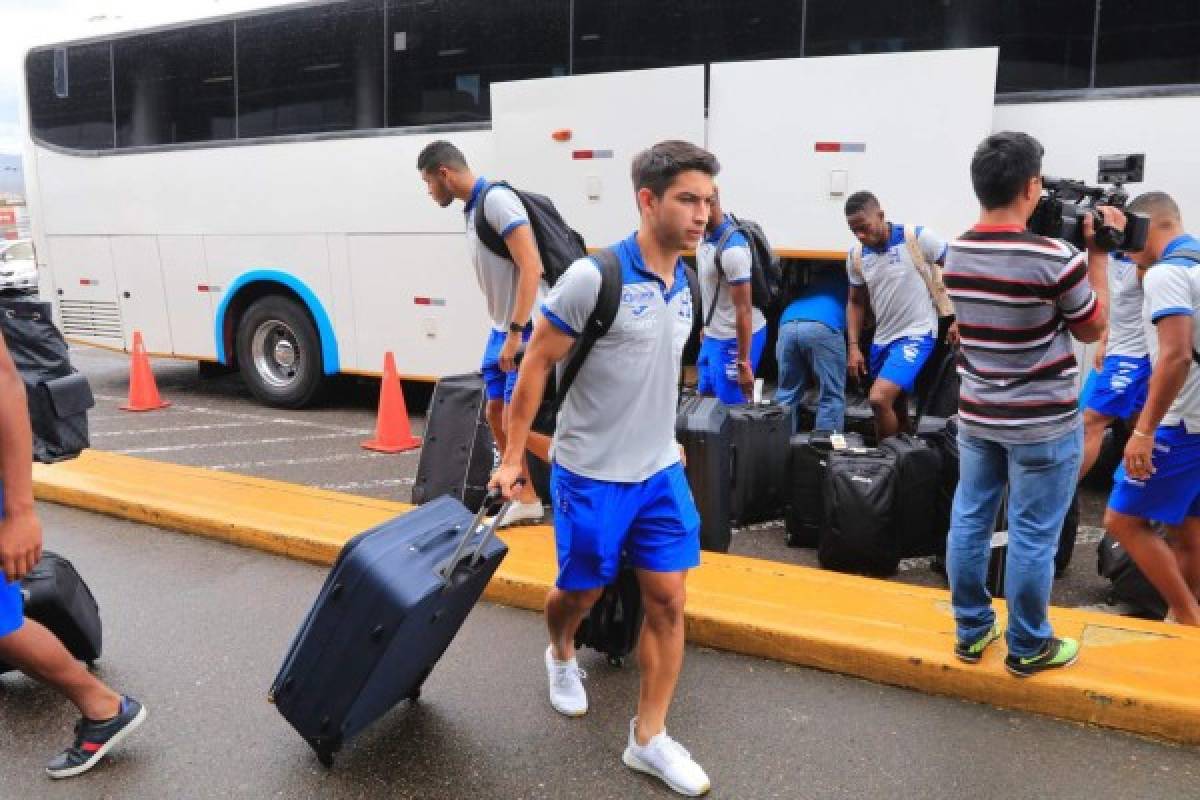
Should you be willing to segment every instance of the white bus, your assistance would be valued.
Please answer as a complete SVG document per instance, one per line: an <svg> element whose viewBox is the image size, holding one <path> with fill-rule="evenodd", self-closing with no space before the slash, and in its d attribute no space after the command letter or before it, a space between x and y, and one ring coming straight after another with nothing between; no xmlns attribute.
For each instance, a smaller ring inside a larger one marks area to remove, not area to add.
<svg viewBox="0 0 1200 800"><path fill-rule="evenodd" d="M463 244L461 215L433 205L414 169L418 150L434 137L456 141L479 173L549 194L591 245L611 243L636 225L627 172L632 154L662 137L705 142L723 161L722 192L730 209L759 221L789 259L841 259L849 240L840 211L846 194L866 187L879 193L892 216L953 234L970 223L976 210L966 173L972 147L991 129L1027 129L1047 146L1047 173L1093 180L1100 154L1146 153L1146 187L1171 191L1187 210L1200 207L1200 165L1192 133L1200 119L1200 60L1195 53L1200 3L1123 0L927 0L845 3L823 0L345 0L297 4L35 46L24 61L27 184L44 297L54 298L63 331L75 341L126 350L139 329L152 353L237 366L258 399L281 406L305 405L333 373L379 374L385 351L394 351L403 378L424 380L477 367L487 320Z"/></svg>

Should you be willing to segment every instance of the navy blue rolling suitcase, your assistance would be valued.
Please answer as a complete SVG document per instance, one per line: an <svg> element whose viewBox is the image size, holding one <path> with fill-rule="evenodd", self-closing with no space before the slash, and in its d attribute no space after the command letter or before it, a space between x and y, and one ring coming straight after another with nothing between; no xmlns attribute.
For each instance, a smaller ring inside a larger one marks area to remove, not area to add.
<svg viewBox="0 0 1200 800"><path fill-rule="evenodd" d="M423 684L459 630L508 550L494 535L494 526L482 526L483 515L497 505L491 496L474 517L459 501L445 495L356 537L344 546L313 606L295 638L270 691L269 699L329 768L342 744L403 700L416 701Z"/></svg>

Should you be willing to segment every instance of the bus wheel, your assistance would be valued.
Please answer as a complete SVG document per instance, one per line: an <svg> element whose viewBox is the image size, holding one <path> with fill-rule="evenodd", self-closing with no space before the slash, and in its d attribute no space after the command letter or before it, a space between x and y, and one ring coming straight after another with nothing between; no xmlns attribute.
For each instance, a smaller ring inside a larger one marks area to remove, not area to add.
<svg viewBox="0 0 1200 800"><path fill-rule="evenodd" d="M236 347L239 367L244 380L255 397L267 405L284 408L302 408L312 403L318 396L324 384L323 367L319 337L310 319L301 306L289 299L272 295L256 300L242 316L237 332Z"/></svg>

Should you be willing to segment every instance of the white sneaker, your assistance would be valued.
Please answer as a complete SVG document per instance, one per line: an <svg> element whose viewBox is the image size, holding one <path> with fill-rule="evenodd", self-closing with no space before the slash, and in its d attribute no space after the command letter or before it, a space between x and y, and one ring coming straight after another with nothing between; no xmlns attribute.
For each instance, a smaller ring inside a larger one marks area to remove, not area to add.
<svg viewBox="0 0 1200 800"><path fill-rule="evenodd" d="M709 778L684 747L668 736L665 730L656 735L644 747L638 744L635 736L636 718L631 721L628 744L621 758L627 767L658 777L677 793L687 796L702 796L711 789Z"/></svg>
<svg viewBox="0 0 1200 800"><path fill-rule="evenodd" d="M502 528L517 524L525 524L543 521L544 515L544 508L540 501L530 503L512 502L496 527Z"/></svg>
<svg viewBox="0 0 1200 800"><path fill-rule="evenodd" d="M553 708L562 714L571 717L583 716L588 711L588 702L587 695L581 680L586 677L586 673L579 667L575 658L565 662L560 662L554 659L552 647L548 647L545 653L545 663L548 677L550 701Z"/></svg>

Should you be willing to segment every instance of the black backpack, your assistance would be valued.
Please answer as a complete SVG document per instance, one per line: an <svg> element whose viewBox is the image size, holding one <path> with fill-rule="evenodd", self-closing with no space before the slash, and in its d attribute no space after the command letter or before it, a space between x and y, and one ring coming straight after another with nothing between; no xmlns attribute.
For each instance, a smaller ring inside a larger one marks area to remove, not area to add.
<svg viewBox="0 0 1200 800"><path fill-rule="evenodd" d="M752 259L751 285L752 305L768 315L779 302L782 292L783 276L782 267L760 225L752 220L742 219L730 214L733 224L717 242L715 259L720 279L724 279L724 270L721 264L721 258L732 236L740 231L749 242ZM705 325L710 325L716 304L715 299L706 317Z"/></svg>
<svg viewBox="0 0 1200 800"><path fill-rule="evenodd" d="M475 230L480 242L495 255L512 260L511 254L504 239L487 221L484 209L487 193L496 187L504 187L514 192L526 210L536 242L543 269L543 278L548 286L553 286L573 262L587 256L586 245L582 236L566 224L552 201L547 196L515 189L505 182L498 182L487 185L479 196L474 212Z"/></svg>

